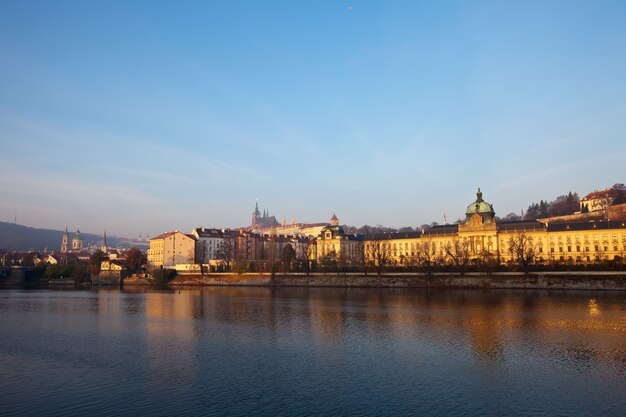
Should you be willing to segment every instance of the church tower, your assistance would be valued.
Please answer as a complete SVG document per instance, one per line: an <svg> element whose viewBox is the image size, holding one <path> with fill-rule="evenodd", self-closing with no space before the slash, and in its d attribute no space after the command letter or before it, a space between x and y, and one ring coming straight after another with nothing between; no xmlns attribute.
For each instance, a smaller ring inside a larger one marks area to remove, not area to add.
<svg viewBox="0 0 626 417"><path fill-rule="evenodd" d="M252 215L252 220L251 225L254 226L258 224L259 224L259 219L261 214L258 207L258 202L257 200L255 207L255 209Z"/></svg>
<svg viewBox="0 0 626 417"><path fill-rule="evenodd" d="M63 253L67 253L69 248L69 234L67 228L67 226L62 236L61 247L61 252Z"/></svg>
<svg viewBox="0 0 626 417"><path fill-rule="evenodd" d="M77 231L75 235L73 236L72 241L72 250L75 251L79 251L83 249L84 242L84 238L81 236L80 231L78 228Z"/></svg>
<svg viewBox="0 0 626 417"><path fill-rule="evenodd" d="M106 254L108 253L107 241L106 236L106 230L105 228L104 233L103 244L100 249L102 249L100 250Z"/></svg>

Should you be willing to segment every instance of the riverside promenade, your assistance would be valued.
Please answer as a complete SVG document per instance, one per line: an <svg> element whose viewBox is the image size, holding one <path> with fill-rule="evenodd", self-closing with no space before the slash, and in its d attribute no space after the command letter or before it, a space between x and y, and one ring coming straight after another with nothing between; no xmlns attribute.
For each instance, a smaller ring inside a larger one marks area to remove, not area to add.
<svg viewBox="0 0 626 417"><path fill-rule="evenodd" d="M317 287L416 288L466 288L521 289L595 290L605 290L626 291L626 271L577 272L539 272L526 274L514 272L504 272L488 274L482 273L437 273L431 274L409 273L366 274L360 273L312 273L308 275L301 273L277 273L273 275L269 273L214 273L201 275L179 275L167 285L172 286L270 286Z"/></svg>

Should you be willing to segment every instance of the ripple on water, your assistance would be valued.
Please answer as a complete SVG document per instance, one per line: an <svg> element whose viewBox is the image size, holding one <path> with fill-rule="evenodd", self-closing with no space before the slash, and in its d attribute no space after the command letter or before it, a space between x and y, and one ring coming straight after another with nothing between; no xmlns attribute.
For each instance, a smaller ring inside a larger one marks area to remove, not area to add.
<svg viewBox="0 0 626 417"><path fill-rule="evenodd" d="M623 325L626 307L621 297L593 294L595 316L589 317L589 297L584 294L536 295L520 292L433 291L244 289L238 288L169 293L65 292L0 292L0 310L4 315L0 343L0 415L200 415L418 415L441 416L519 415L620 415L626 407L626 330Z"/></svg>

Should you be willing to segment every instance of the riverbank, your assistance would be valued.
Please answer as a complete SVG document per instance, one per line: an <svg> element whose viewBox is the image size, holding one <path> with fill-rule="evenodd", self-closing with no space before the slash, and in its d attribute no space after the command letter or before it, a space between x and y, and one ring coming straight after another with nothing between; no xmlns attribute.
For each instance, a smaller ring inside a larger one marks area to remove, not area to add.
<svg viewBox="0 0 626 417"><path fill-rule="evenodd" d="M409 273L371 274L284 274L254 273L239 274L231 273L207 274L203 277L198 275L180 275L168 284L173 287L182 286L274 286L297 287L354 287L377 288L383 287L402 288L469 288L518 289L601 290L626 291L626 272L602 272L546 272L526 274L520 273L496 273L492 274L470 273L463 275L450 273L424 274Z"/></svg>

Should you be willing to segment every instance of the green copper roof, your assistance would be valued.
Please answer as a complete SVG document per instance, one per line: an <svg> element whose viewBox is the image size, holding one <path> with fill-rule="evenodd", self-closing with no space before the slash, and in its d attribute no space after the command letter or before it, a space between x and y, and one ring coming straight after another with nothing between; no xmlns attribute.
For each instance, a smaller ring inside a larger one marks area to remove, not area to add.
<svg viewBox="0 0 626 417"><path fill-rule="evenodd" d="M469 205L466 211L466 215L470 215L476 213L482 214L484 213L495 214L494 210L492 205L486 202L482 198L482 193L479 188L478 188L476 201Z"/></svg>

